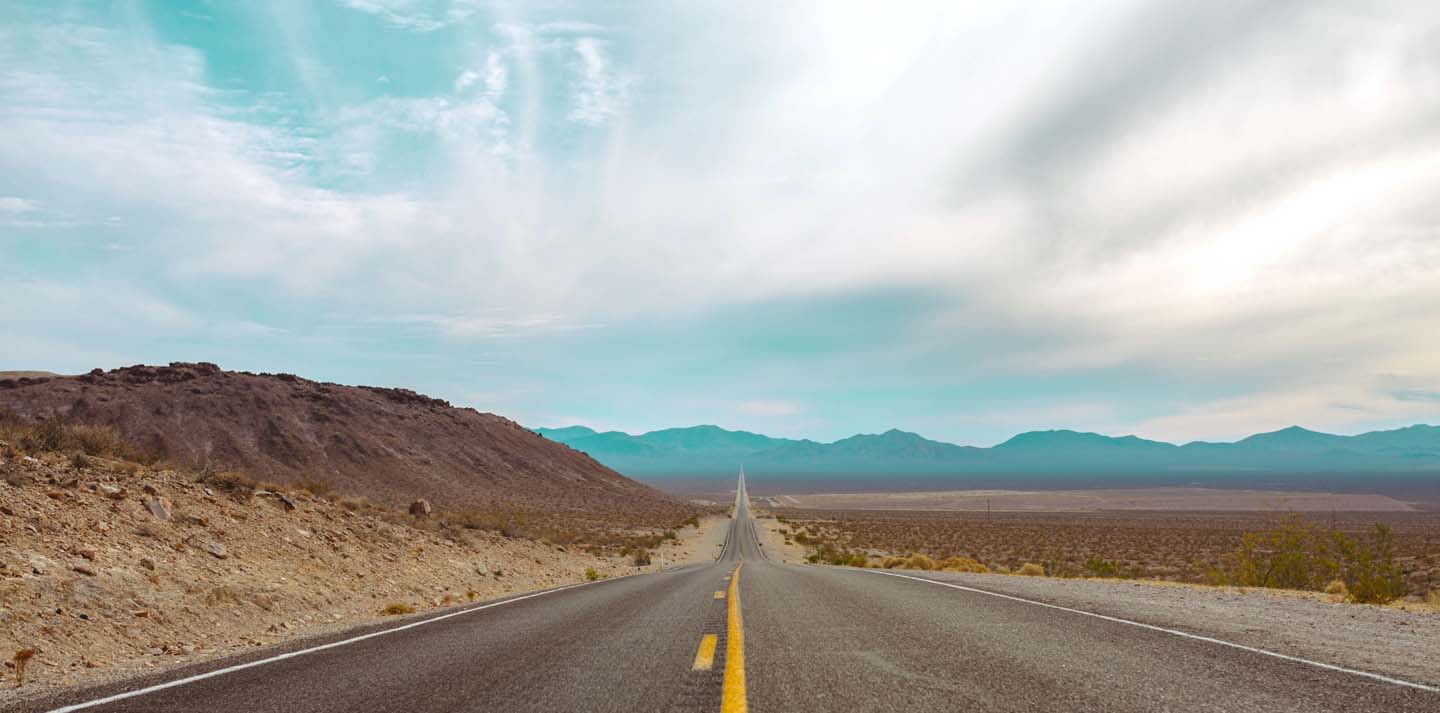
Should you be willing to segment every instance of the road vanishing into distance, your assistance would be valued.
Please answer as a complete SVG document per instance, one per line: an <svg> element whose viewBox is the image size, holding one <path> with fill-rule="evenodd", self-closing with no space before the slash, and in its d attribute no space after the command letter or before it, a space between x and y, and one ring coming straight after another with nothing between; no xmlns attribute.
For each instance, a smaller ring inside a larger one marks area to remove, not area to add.
<svg viewBox="0 0 1440 713"><path fill-rule="evenodd" d="M750 518L742 473L727 541L716 562L553 589L396 623L391 622L261 653L82 693L35 710L107 712L306 713L513 711L1109 711L1440 711L1440 693L1430 688L1249 649L1185 633L881 571L771 563L763 553Z"/></svg>

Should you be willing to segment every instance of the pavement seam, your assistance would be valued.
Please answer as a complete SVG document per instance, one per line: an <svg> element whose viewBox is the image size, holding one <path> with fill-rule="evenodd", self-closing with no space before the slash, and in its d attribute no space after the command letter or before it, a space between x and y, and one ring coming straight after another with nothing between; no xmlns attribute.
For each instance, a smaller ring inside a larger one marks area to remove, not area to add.
<svg viewBox="0 0 1440 713"><path fill-rule="evenodd" d="M1211 637L1126 619L986 590L914 576L885 571L867 570L857 570L868 573L891 576L1019 602L1146 629L1198 641L1219 645L1337 672L1359 676L1391 684L1440 694L1440 687L1404 680L1366 671L1344 667L1271 651Z"/></svg>

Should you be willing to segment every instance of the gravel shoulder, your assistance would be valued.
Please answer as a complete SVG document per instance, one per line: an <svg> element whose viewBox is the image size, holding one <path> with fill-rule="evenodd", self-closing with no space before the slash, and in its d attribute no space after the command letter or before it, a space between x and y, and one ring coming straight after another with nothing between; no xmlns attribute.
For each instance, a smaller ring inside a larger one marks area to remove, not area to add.
<svg viewBox="0 0 1440 713"><path fill-rule="evenodd" d="M1065 579L995 575L906 571L907 574L1208 636L1266 650L1440 687L1440 613L1329 601L1322 595L1236 588L1202 587L1164 583Z"/></svg>

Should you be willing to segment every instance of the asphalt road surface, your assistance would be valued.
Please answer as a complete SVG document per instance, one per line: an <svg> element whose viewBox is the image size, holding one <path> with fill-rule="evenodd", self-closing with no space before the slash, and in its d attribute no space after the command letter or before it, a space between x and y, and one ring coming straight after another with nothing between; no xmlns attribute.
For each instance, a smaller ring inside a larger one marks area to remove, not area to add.
<svg viewBox="0 0 1440 713"><path fill-rule="evenodd" d="M747 508L742 474L727 542L716 563L577 585L354 631L334 637L68 696L35 710L228 712L657 711L1429 711L1440 711L1440 691L1227 645L1192 635L872 571L773 564L762 553Z"/></svg>

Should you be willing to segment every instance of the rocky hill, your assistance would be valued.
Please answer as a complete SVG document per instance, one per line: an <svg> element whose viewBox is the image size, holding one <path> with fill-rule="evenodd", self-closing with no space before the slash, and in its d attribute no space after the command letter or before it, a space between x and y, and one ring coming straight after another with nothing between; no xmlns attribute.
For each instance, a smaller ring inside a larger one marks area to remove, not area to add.
<svg viewBox="0 0 1440 713"><path fill-rule="evenodd" d="M673 523L678 539L629 528L630 539L588 544L507 536L508 527L494 528L372 504L364 499L324 497L302 490L262 490L234 481L196 482L195 474L97 456L30 450L17 442L31 439L23 430L0 428L0 646L0 711L69 686L95 684L248 651L256 647L322 634L415 611L428 611L553 586L656 569L663 562L708 561L715 551L690 545L700 530ZM615 545L643 546L657 555L652 564ZM30 651L23 688L12 655ZM67 427L72 436L85 436L83 428Z"/></svg>
<svg viewBox="0 0 1440 713"><path fill-rule="evenodd" d="M286 484L319 483L341 494L360 495L399 504L426 497L442 508L497 507L673 517L689 506L621 475L576 450L541 437L507 419L401 389L345 386L311 381L287 374L259 374L225 371L209 363L173 363L168 366L135 366L74 376L0 379L0 410L30 421L59 417L67 422L112 426L139 458L202 471L237 469L256 480Z"/></svg>

